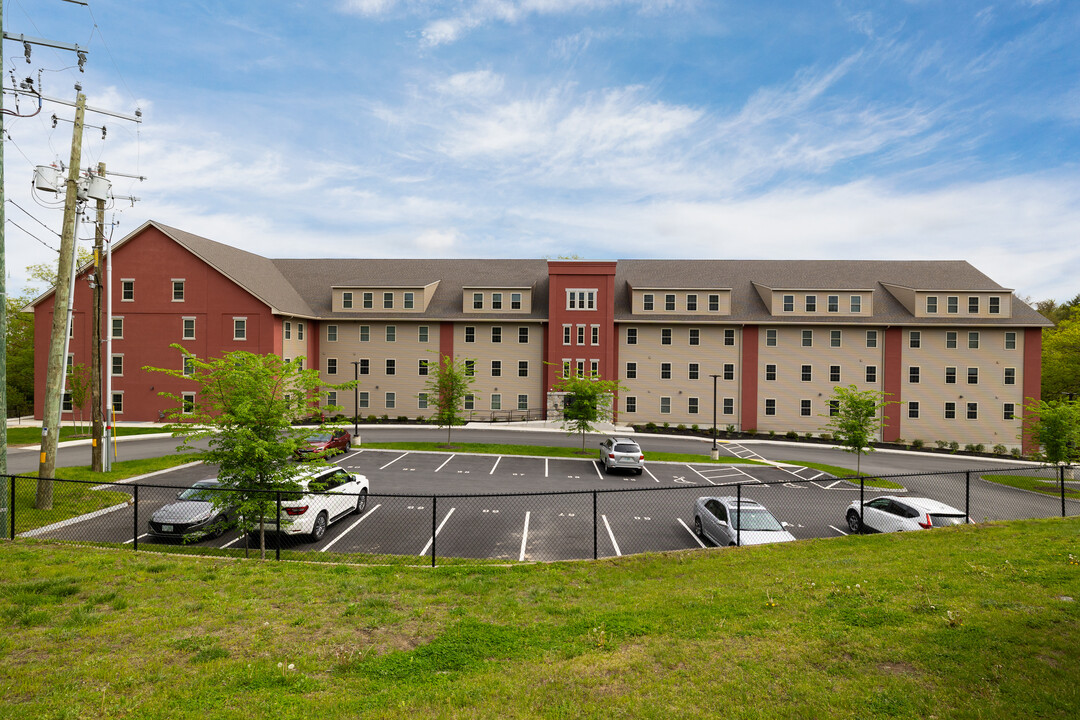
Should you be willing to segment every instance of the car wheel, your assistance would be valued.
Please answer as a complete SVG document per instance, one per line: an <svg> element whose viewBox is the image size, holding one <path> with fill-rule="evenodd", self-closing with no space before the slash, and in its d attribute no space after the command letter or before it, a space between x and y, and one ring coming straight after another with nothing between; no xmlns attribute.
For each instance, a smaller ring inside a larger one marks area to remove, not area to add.
<svg viewBox="0 0 1080 720"><path fill-rule="evenodd" d="M643 474L643 469L639 469L641 468L637 469L635 474L639 476Z"/></svg>
<svg viewBox="0 0 1080 720"><path fill-rule="evenodd" d="M310 534L311 541L318 541L322 539L325 534L327 527L327 515L325 511L319 513L315 520L315 522Z"/></svg>
<svg viewBox="0 0 1080 720"><path fill-rule="evenodd" d="M848 526L850 531L855 534L861 533L862 529L862 524L858 513L853 510L849 510L846 517Z"/></svg>
<svg viewBox="0 0 1080 720"><path fill-rule="evenodd" d="M694 524L694 532L699 536L703 536L703 531L701 522L700 517L695 517Z"/></svg>
<svg viewBox="0 0 1080 720"><path fill-rule="evenodd" d="M362 489L359 495L357 500L357 504L355 510L355 514L362 514L366 508L368 496L368 492L366 489Z"/></svg>

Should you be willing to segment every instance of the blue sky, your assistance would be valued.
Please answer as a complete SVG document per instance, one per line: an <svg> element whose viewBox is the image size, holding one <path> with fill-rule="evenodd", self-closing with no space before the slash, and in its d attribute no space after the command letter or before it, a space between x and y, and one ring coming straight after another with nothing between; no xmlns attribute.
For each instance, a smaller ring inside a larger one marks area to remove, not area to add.
<svg viewBox="0 0 1080 720"><path fill-rule="evenodd" d="M117 178L113 190L142 198L116 207L117 239L150 218L270 257L462 257L964 259L1024 297L1069 299L1080 290L1080 3L1057 0L809 0L738 2L699 0L457 0L133 1L93 0L89 9L53 0L5 0L5 30L88 46L90 62L80 77L70 53L36 48L29 66L15 42L5 42L5 76L41 73L45 94L73 99L73 82L81 80L91 106L145 114L142 126L106 117L107 137L88 129L82 162L149 177L144 183ZM5 118L7 207L7 263L12 294L25 283L25 265L53 260L62 214L28 193L32 166L68 159L71 124L51 125L51 114L71 118L71 109L52 105L35 118Z"/></svg>

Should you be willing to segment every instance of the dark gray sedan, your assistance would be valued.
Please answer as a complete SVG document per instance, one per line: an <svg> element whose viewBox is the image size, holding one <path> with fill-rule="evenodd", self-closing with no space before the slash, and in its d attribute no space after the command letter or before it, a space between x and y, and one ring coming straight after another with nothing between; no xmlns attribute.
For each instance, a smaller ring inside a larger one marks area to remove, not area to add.
<svg viewBox="0 0 1080 720"><path fill-rule="evenodd" d="M178 501L165 506L154 512L148 524L150 534L156 537L175 539L197 540L210 539L220 536L228 528L229 518L227 510L221 507L215 507L213 500L221 484L215 479L198 480L191 488L178 492Z"/></svg>

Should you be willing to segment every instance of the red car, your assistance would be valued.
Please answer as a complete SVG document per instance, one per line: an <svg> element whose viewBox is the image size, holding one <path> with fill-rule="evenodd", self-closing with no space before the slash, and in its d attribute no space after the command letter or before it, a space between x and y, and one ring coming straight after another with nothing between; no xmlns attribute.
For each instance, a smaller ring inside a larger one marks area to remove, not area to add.
<svg viewBox="0 0 1080 720"><path fill-rule="evenodd" d="M316 434L309 439L309 445L305 448L298 449L296 453L298 460L310 459L314 457L329 457L333 455L346 452L351 445L351 434L346 430L340 429L329 433Z"/></svg>

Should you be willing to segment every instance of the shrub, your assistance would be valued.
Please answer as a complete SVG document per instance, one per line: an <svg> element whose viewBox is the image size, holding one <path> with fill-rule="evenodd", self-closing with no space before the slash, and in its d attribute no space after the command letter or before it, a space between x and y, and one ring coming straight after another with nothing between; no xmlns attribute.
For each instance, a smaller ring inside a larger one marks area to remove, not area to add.
<svg viewBox="0 0 1080 720"><path fill-rule="evenodd" d="M678 424L676 429L680 431L685 431L686 429L686 425L684 424Z"/></svg>
<svg viewBox="0 0 1080 720"><path fill-rule="evenodd" d="M776 432L773 430L769 430L768 433L769 438L772 439L776 437Z"/></svg>
<svg viewBox="0 0 1080 720"><path fill-rule="evenodd" d="M650 432L654 431L658 428L657 427L656 423L649 421L651 422L647 422L645 426L645 430Z"/></svg>
<svg viewBox="0 0 1080 720"><path fill-rule="evenodd" d="M831 433L826 432L824 433L820 433L819 437L824 440L828 441L832 439L832 437Z"/></svg>
<svg viewBox="0 0 1080 720"><path fill-rule="evenodd" d="M967 452L975 452L975 445L971 443L969 443L964 445L964 451Z"/></svg>
<svg viewBox="0 0 1080 720"><path fill-rule="evenodd" d="M699 431L699 425L697 424L693 424L691 427L692 431L697 432Z"/></svg>
<svg viewBox="0 0 1080 720"><path fill-rule="evenodd" d="M808 440L812 439L814 433L810 432L805 432L803 436L806 440Z"/></svg>
<svg viewBox="0 0 1080 720"><path fill-rule="evenodd" d="M725 429L725 433L730 434L728 435L735 433L736 429L734 425L730 424L728 425L727 425Z"/></svg>
<svg viewBox="0 0 1080 720"><path fill-rule="evenodd" d="M895 442L895 443L900 445L904 445L908 444L906 440L902 438L898 438Z"/></svg>
<svg viewBox="0 0 1080 720"><path fill-rule="evenodd" d="M377 422L377 417L373 414L367 416L366 422L373 424Z"/></svg>
<svg viewBox="0 0 1080 720"><path fill-rule="evenodd" d="M925 444L923 440L917 438L913 439L911 444L913 449L922 449Z"/></svg>
<svg viewBox="0 0 1080 720"><path fill-rule="evenodd" d="M959 443L956 441L949 441L948 446L949 450L954 453L959 450Z"/></svg>
<svg viewBox="0 0 1080 720"><path fill-rule="evenodd" d="M984 444L980 443L979 443L974 446L974 451L978 453L984 453L986 448Z"/></svg>
<svg viewBox="0 0 1080 720"><path fill-rule="evenodd" d="M936 440L935 443L937 447L939 450L946 449L948 446L948 441Z"/></svg>
<svg viewBox="0 0 1080 720"><path fill-rule="evenodd" d="M785 438L788 439L795 440L799 437L797 432L793 430L790 430L785 433Z"/></svg>
<svg viewBox="0 0 1080 720"><path fill-rule="evenodd" d="M662 426L665 429L669 429L670 427L670 423L666 421L665 421Z"/></svg>
<svg viewBox="0 0 1080 720"><path fill-rule="evenodd" d="M992 450L995 455L1002 456L1008 454L1008 448L1004 445L999 443L993 446Z"/></svg>
<svg viewBox="0 0 1080 720"><path fill-rule="evenodd" d="M402 423L408 423L410 419L406 416L398 416L397 421L397 422Z"/></svg>
<svg viewBox="0 0 1080 720"><path fill-rule="evenodd" d="M1022 452L1021 448L1017 447L1013 447L1010 452L1011 456L1018 459L1022 457Z"/></svg>
<svg viewBox="0 0 1080 720"><path fill-rule="evenodd" d="M386 414L383 414L380 419L380 422L385 422L383 423L389 422L390 417Z"/></svg>

